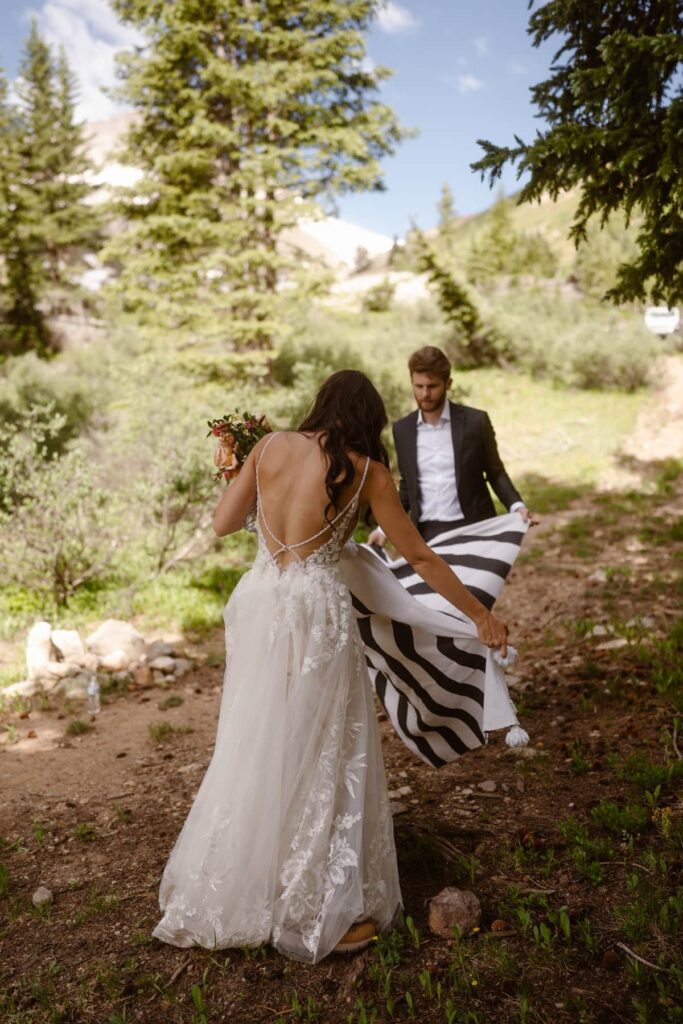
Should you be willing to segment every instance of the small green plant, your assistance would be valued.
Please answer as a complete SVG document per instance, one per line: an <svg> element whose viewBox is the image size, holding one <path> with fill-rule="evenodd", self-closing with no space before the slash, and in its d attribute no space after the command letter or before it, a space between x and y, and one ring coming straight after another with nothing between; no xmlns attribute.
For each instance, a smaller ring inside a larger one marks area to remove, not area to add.
<svg viewBox="0 0 683 1024"><path fill-rule="evenodd" d="M420 934L411 916L406 916L405 921L406 927L410 935L412 941L415 948L419 950L420 944Z"/></svg>
<svg viewBox="0 0 683 1024"><path fill-rule="evenodd" d="M78 719L75 719L68 723L66 730L66 734L69 736L77 736L82 735L90 731L92 727L90 724Z"/></svg>
<svg viewBox="0 0 683 1024"><path fill-rule="evenodd" d="M605 830L617 835L632 835L642 830L648 822L649 815L646 807L636 804L629 804L622 808L612 801L602 799L599 804L592 809L591 814L594 823Z"/></svg>
<svg viewBox="0 0 683 1024"><path fill-rule="evenodd" d="M588 772L592 767L591 763L586 757L583 751L583 746L579 740L575 740L569 745L568 750L570 757L570 770L574 776L579 776Z"/></svg>
<svg viewBox="0 0 683 1024"><path fill-rule="evenodd" d="M79 823L74 829L74 837L83 842L89 842L94 841L97 837L96 831L93 825L89 823Z"/></svg>
<svg viewBox="0 0 683 1024"><path fill-rule="evenodd" d="M155 743L161 744L171 736L188 734L194 731L191 726L177 726L167 722L151 723L147 726L151 738Z"/></svg>
<svg viewBox="0 0 683 1024"><path fill-rule="evenodd" d="M158 703L159 710L167 710L176 707L181 706L184 702L182 697L176 694L172 694Z"/></svg>

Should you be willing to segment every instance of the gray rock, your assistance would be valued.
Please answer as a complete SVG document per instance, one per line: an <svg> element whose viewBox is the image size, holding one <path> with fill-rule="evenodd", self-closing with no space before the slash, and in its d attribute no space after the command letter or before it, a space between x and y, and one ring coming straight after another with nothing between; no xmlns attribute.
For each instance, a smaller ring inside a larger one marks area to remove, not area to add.
<svg viewBox="0 0 683 1024"><path fill-rule="evenodd" d="M193 669L193 663L189 659L183 658L175 659L175 663L174 673L177 678L180 678Z"/></svg>
<svg viewBox="0 0 683 1024"><path fill-rule="evenodd" d="M162 657L168 657L173 655L174 649L170 643L162 640L157 640L148 645L145 652L147 660L150 663L157 658Z"/></svg>
<svg viewBox="0 0 683 1024"><path fill-rule="evenodd" d="M453 938L455 928L459 928L460 934L466 935L479 925L481 917L481 909L479 901L475 894L467 890L461 890L454 887L447 887L429 901L429 927L434 934L446 938Z"/></svg>
<svg viewBox="0 0 683 1024"><path fill-rule="evenodd" d="M399 787L398 791L399 795L404 797L412 794L412 789L408 784L403 786Z"/></svg>
<svg viewBox="0 0 683 1024"><path fill-rule="evenodd" d="M407 813L409 809L407 805L401 801L391 801L389 805L390 813L394 816L398 816L402 814Z"/></svg>
<svg viewBox="0 0 683 1024"><path fill-rule="evenodd" d="M51 634L51 639L52 643L64 661L69 661L80 663L85 654L85 650L78 631L74 630L53 630Z"/></svg>
<svg viewBox="0 0 683 1024"><path fill-rule="evenodd" d="M176 663L172 657L168 656L160 656L148 663L150 668L154 671L159 671L169 675L174 672Z"/></svg>
<svg viewBox="0 0 683 1024"><path fill-rule="evenodd" d="M506 754L521 759L531 759L545 757L547 756L545 752L530 746L519 746L515 747L506 747Z"/></svg>
<svg viewBox="0 0 683 1024"><path fill-rule="evenodd" d="M61 694L70 699L74 699L78 700L86 698L86 693L90 678L89 674L82 673L65 679L56 684L51 692L57 694Z"/></svg>
<svg viewBox="0 0 683 1024"><path fill-rule="evenodd" d="M53 903L54 897L52 891L46 887L41 885L38 889L36 889L32 896L32 902L36 909Z"/></svg>
<svg viewBox="0 0 683 1024"><path fill-rule="evenodd" d="M32 626L28 634L26 644L26 656L28 679L35 679L38 669L53 659L53 651L51 639L52 628L49 622L39 621Z"/></svg>
<svg viewBox="0 0 683 1024"><path fill-rule="evenodd" d="M588 635L592 637L604 636L608 635L608 630L605 626L600 624L596 624L590 631Z"/></svg>
<svg viewBox="0 0 683 1024"><path fill-rule="evenodd" d="M127 683L131 681L132 677L131 673L126 670L122 670L113 673L112 678L114 682L121 683Z"/></svg>
<svg viewBox="0 0 683 1024"><path fill-rule="evenodd" d="M110 619L101 624L86 640L86 644L89 651L97 655L101 659L114 652L123 651L128 661L133 661L139 658L143 654L145 645L144 638L131 624L120 620Z"/></svg>
<svg viewBox="0 0 683 1024"><path fill-rule="evenodd" d="M607 582L607 575L603 569L598 569L591 573L588 577L588 582L594 583L598 583L603 584Z"/></svg>
<svg viewBox="0 0 683 1024"><path fill-rule="evenodd" d="M478 787L481 791L485 792L490 793L494 792L497 788L497 783L493 780L486 780L478 783Z"/></svg>

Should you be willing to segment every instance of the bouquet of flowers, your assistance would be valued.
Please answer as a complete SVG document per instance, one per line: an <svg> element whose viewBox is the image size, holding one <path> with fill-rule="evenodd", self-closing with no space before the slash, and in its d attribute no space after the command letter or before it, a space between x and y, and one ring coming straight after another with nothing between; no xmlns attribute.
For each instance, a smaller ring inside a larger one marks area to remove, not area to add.
<svg viewBox="0 0 683 1024"><path fill-rule="evenodd" d="M273 430L265 415L258 417L245 411L241 417L236 413L229 414L221 418L208 421L209 431L208 435L218 439L218 443L214 456L214 463L218 469L213 478L219 480L224 479L228 481L236 476L251 450L261 438Z"/></svg>

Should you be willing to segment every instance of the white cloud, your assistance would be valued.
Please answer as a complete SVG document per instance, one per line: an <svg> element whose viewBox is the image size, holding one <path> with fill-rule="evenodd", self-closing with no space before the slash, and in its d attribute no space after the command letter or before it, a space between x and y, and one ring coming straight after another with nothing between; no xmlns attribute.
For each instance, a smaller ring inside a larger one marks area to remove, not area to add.
<svg viewBox="0 0 683 1024"><path fill-rule="evenodd" d="M522 64L516 60L510 61L508 67L512 74L519 75L526 75L528 70L525 65Z"/></svg>
<svg viewBox="0 0 683 1024"><path fill-rule="evenodd" d="M474 43L475 48L480 56L485 56L489 54L489 46L488 39L483 36L475 38Z"/></svg>
<svg viewBox="0 0 683 1024"><path fill-rule="evenodd" d="M391 0L387 0L377 11L377 23L379 28L387 34L396 34L412 31L418 27L419 22L410 10Z"/></svg>
<svg viewBox="0 0 683 1024"><path fill-rule="evenodd" d="M456 83L459 92L464 95L482 89L485 83L480 79L469 73L465 73L456 75Z"/></svg>
<svg viewBox="0 0 683 1024"><path fill-rule="evenodd" d="M46 0L41 7L27 12L27 18L36 17L40 33L51 46L64 48L70 66L77 76L80 88L77 104L77 116L88 121L102 120L113 116L122 109L121 104L104 94L102 90L116 85L114 55L143 41L138 32L119 21L106 0Z"/></svg>

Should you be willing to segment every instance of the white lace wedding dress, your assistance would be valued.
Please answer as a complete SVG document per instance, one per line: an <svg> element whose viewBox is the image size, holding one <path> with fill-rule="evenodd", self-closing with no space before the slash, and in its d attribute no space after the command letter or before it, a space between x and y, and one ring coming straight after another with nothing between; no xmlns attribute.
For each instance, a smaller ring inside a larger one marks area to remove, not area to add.
<svg viewBox="0 0 683 1024"><path fill-rule="evenodd" d="M284 545L272 534L265 519L259 491L257 511L258 554L253 566L236 587L225 610L227 666L214 755L167 864L160 887L161 920L152 934L171 945L221 948L270 942L290 957L315 963L328 954L354 922L372 918L380 931L391 926L401 906L392 824L370 680L349 593L340 568L340 553L357 515L358 493L330 526L298 545ZM296 552L320 538L320 546L303 558ZM282 554L293 560L284 567L277 563Z"/></svg>

